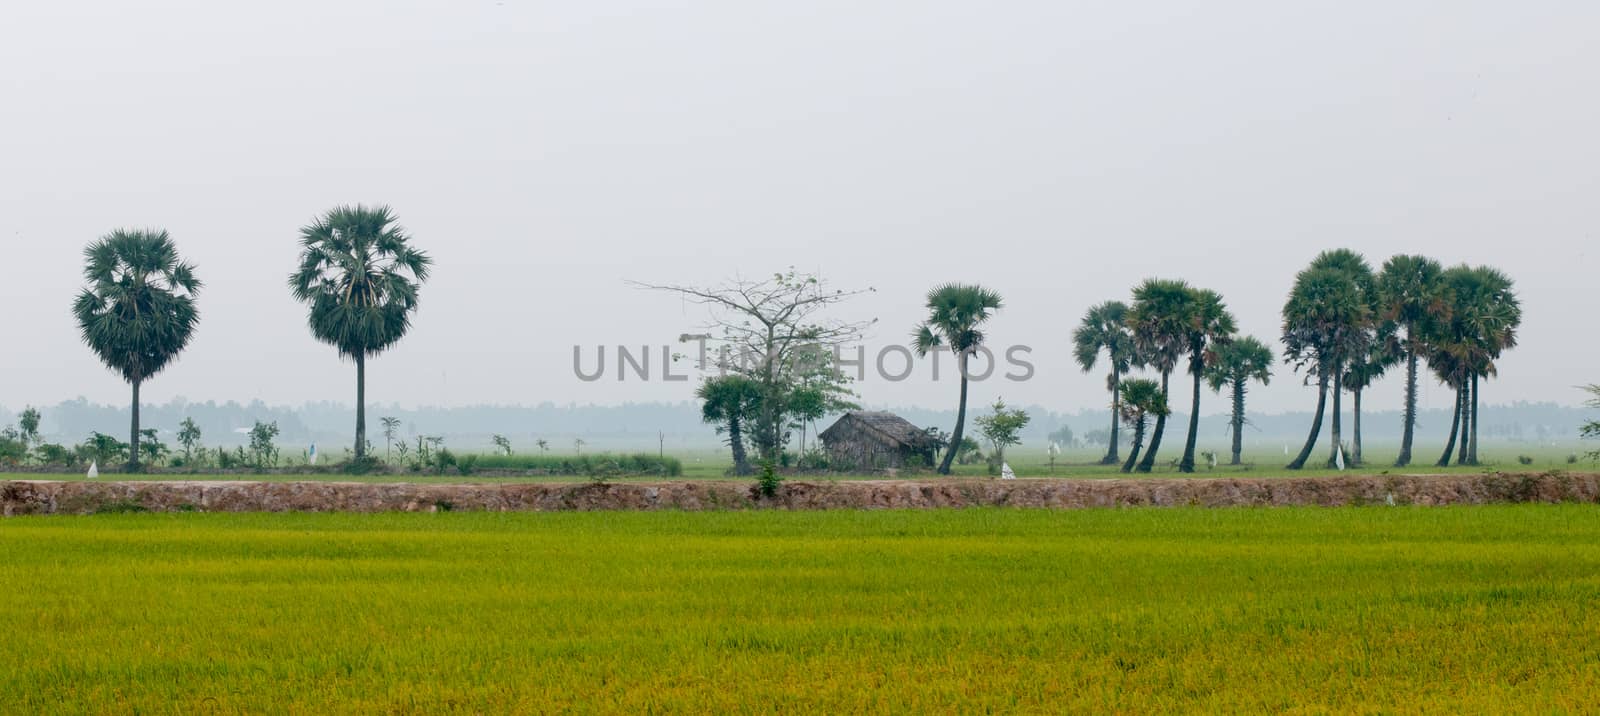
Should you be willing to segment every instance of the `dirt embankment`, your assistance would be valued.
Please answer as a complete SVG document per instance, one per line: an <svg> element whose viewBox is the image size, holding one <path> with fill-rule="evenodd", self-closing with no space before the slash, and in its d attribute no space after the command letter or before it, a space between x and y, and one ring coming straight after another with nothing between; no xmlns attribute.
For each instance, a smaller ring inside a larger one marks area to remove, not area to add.
<svg viewBox="0 0 1600 716"><path fill-rule="evenodd" d="M332 511L365 512L469 510L492 511L948 508L994 506L1068 509L1104 507L1175 506L1229 507L1248 506L1444 505L1531 502L1600 502L1600 475L1559 473L1533 474L1496 473L1476 475L1352 476L1305 478L1080 480L1069 479L786 482L774 498L759 497L748 482L675 482L648 484L470 484L426 485L391 483L196 481L166 482L78 482L22 481L0 482L0 510L6 516L33 514L86 514L117 511L200 511L235 512Z"/></svg>

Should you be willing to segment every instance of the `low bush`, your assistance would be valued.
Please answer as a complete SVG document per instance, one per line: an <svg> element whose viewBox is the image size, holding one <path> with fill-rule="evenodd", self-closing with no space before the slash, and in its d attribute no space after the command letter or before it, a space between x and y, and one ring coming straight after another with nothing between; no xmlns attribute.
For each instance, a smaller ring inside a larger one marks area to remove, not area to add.
<svg viewBox="0 0 1600 716"><path fill-rule="evenodd" d="M639 453L630 455L595 454L568 456L529 455L525 454L476 456L475 468L479 470L506 470L538 472L554 475L595 477L626 476L676 477L682 475L682 462L676 458Z"/></svg>

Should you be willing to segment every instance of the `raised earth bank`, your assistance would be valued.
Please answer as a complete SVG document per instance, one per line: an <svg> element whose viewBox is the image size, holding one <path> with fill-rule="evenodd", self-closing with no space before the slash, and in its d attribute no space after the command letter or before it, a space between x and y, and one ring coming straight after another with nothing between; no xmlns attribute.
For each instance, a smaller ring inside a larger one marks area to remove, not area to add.
<svg viewBox="0 0 1600 716"><path fill-rule="evenodd" d="M1555 472L1542 474L1382 475L1301 478L1135 479L1106 480L1060 479L786 482L772 498L761 497L748 482L678 482L647 484L446 484L207 481L141 482L0 481L0 506L5 516L36 514L84 514L119 511L190 511L235 512L329 511L362 512L473 510L501 511L946 508L993 506L1069 509L1076 508L1159 506L1243 507L1248 506L1444 505L1525 502L1600 502L1600 475Z"/></svg>

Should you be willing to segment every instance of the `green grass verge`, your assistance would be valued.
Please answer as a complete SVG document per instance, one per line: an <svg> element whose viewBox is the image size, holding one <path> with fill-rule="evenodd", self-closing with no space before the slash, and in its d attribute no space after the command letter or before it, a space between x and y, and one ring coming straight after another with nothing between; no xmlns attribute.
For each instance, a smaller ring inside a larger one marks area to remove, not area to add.
<svg viewBox="0 0 1600 716"><path fill-rule="evenodd" d="M1553 712L1585 710L1600 682L1600 510L1590 505L1437 508L1030 511L1014 510L845 512L355 515L140 514L0 520L0 591L7 595L7 631L0 661L0 709L12 712L533 712L561 710L628 712L1277 711Z"/></svg>

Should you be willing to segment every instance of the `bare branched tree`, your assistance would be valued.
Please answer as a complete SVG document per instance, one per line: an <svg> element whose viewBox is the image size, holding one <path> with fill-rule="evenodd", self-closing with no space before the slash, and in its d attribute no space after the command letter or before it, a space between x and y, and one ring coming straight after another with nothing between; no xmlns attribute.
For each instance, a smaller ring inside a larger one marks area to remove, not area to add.
<svg viewBox="0 0 1600 716"><path fill-rule="evenodd" d="M710 313L706 334L684 338L700 341L696 368L747 377L760 387L760 397L748 435L761 460L778 460L798 412L795 396L807 376L815 375L817 360L833 361L848 344L859 341L874 321L848 321L824 315L832 307L873 289L846 290L831 288L817 275L800 273L792 268L760 279L734 278L720 285L707 287L629 282L638 288L675 293L690 302L706 306ZM847 377L833 365L832 375L843 385Z"/></svg>

